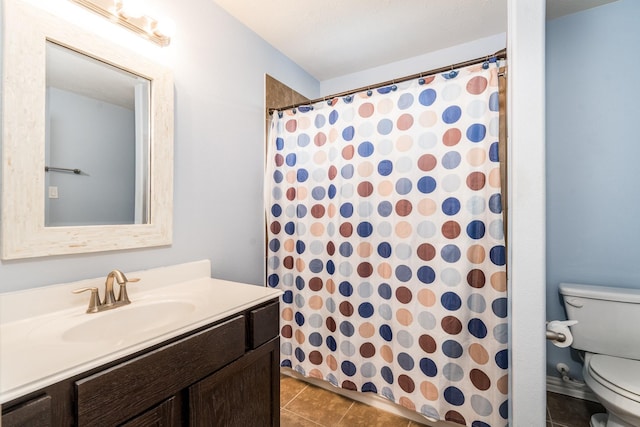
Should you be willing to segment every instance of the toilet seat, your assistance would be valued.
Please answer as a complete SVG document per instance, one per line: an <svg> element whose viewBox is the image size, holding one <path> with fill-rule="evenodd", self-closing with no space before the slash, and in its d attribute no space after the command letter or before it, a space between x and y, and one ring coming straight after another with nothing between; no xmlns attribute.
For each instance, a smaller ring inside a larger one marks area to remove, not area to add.
<svg viewBox="0 0 640 427"><path fill-rule="evenodd" d="M598 354L594 354L590 360L588 370L593 379L613 392L633 401L640 403L640 361Z"/></svg>

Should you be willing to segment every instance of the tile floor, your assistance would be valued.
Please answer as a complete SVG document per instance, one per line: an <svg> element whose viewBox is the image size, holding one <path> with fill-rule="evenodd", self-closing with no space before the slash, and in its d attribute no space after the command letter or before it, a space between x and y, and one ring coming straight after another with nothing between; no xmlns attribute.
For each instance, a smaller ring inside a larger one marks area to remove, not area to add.
<svg viewBox="0 0 640 427"><path fill-rule="evenodd" d="M281 427L337 427L341 426L348 427L358 426L377 427L415 427L427 425L415 422L373 407L368 406L286 375L281 375ZM597 403L548 392L547 397L547 420L546 427L588 427L591 414L604 411L603 407Z"/></svg>
<svg viewBox="0 0 640 427"><path fill-rule="evenodd" d="M423 425L376 408L371 407L291 377L281 374L281 397L280 401L281 409L281 427L337 427L341 426L348 427L358 426L377 427L417 427Z"/></svg>
<svg viewBox="0 0 640 427"><path fill-rule="evenodd" d="M547 392L547 427L588 427L590 418L592 414L605 412L605 409L598 403L574 398L557 393Z"/></svg>

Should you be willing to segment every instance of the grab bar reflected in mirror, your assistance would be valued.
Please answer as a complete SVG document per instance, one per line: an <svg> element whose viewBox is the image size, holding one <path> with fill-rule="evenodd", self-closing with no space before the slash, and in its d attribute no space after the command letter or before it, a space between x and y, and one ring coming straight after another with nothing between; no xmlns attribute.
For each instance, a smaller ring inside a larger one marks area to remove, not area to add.
<svg viewBox="0 0 640 427"><path fill-rule="evenodd" d="M79 169L62 168L56 167L55 167L45 166L45 170L46 172L50 171L67 172L71 172L75 174L80 174L83 172Z"/></svg>

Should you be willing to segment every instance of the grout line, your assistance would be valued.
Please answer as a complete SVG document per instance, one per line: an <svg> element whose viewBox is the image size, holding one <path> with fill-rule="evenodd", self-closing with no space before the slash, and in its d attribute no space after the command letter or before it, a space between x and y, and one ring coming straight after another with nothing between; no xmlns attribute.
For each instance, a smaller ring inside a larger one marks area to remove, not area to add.
<svg viewBox="0 0 640 427"><path fill-rule="evenodd" d="M300 418L311 423L315 426L319 426L324 427L323 425L318 423L299 414L293 411L288 410L283 408L280 409L294 415L298 418Z"/></svg>
<svg viewBox="0 0 640 427"><path fill-rule="evenodd" d="M552 427L553 427L553 421L549 407L547 405L547 419L552 425Z"/></svg>
<svg viewBox="0 0 640 427"><path fill-rule="evenodd" d="M280 408L285 408L297 398L305 389L309 387L308 384L305 384L303 388L294 396L284 405Z"/></svg>
<svg viewBox="0 0 640 427"><path fill-rule="evenodd" d="M349 411L353 407L355 402L353 400L351 404L349 407L344 413L340 419L338 420L337 424L339 425Z"/></svg>

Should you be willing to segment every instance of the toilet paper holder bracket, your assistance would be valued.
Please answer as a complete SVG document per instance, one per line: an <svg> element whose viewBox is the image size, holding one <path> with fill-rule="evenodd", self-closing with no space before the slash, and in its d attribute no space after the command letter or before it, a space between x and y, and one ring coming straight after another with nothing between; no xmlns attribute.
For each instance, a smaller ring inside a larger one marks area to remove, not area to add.
<svg viewBox="0 0 640 427"><path fill-rule="evenodd" d="M566 338L565 334L549 330L546 330L546 339L549 340L560 342L565 342Z"/></svg>
<svg viewBox="0 0 640 427"><path fill-rule="evenodd" d="M578 322L574 320L569 320L563 321L556 320L549 322L548 320L546 323L546 339L552 341L558 345L563 346L570 345L573 339L569 330L568 327L577 324ZM559 325L562 329L566 330L566 333L560 332L557 330ZM559 343L567 343L568 344L563 345ZM569 339L569 342L566 341Z"/></svg>

